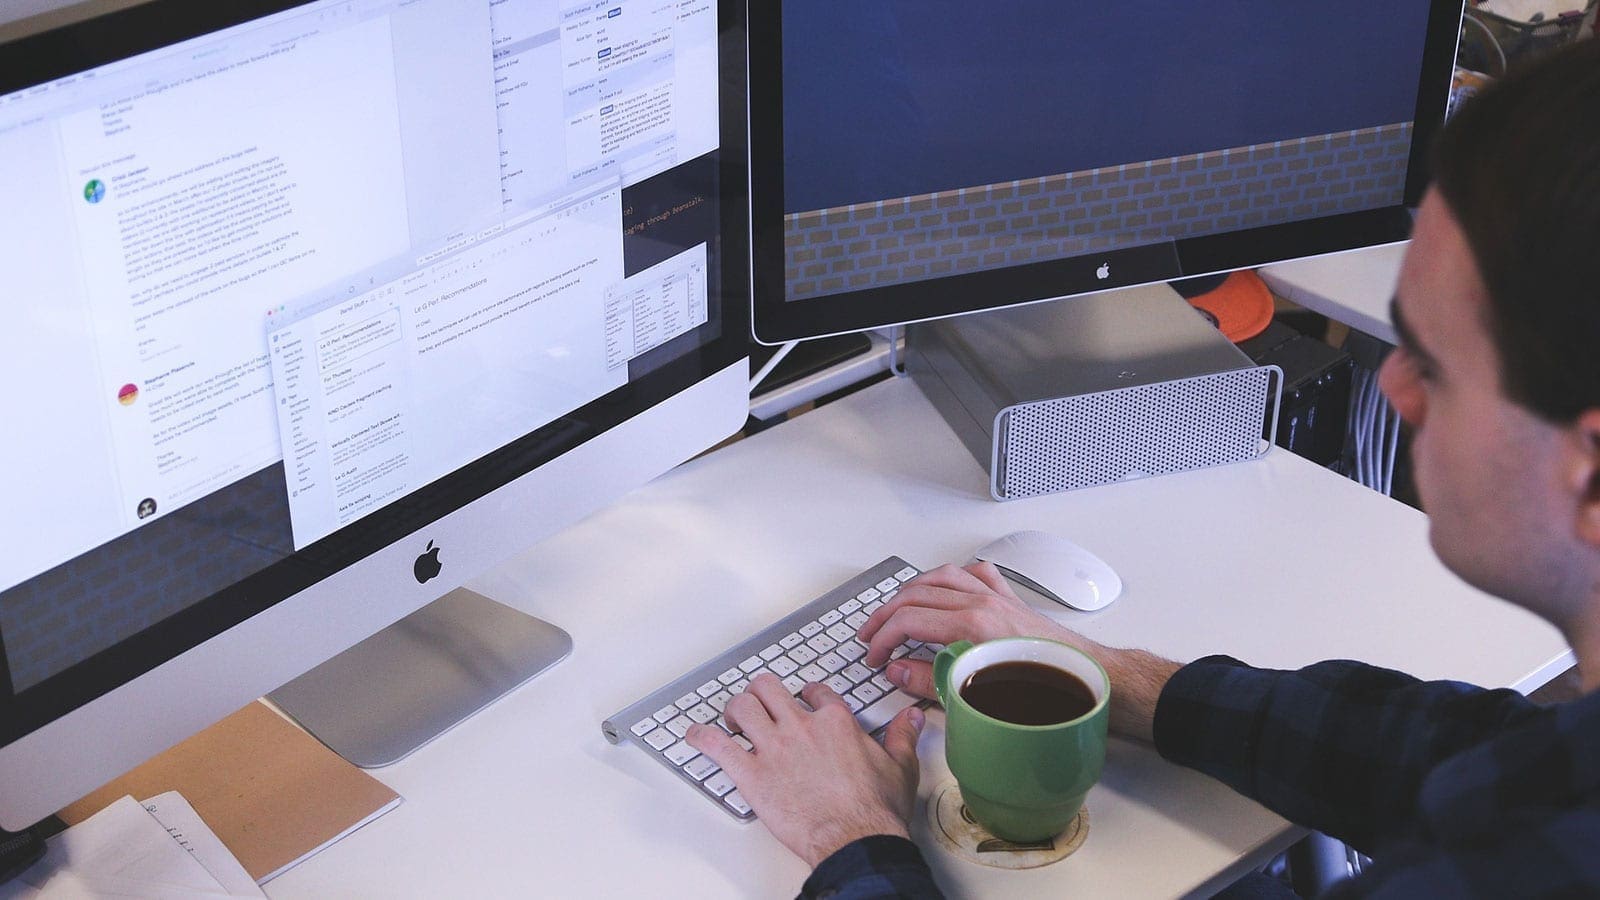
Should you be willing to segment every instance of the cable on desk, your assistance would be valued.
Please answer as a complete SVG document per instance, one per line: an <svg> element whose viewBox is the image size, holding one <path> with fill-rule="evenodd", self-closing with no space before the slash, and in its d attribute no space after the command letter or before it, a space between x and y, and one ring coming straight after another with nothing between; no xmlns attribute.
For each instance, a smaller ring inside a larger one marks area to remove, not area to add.
<svg viewBox="0 0 1600 900"><path fill-rule="evenodd" d="M1361 484L1386 495L1392 495L1394 470L1398 453L1398 443L1402 423L1397 411L1390 405L1379 387L1376 372L1363 368L1356 371L1353 379L1351 403L1347 412L1347 430L1351 441L1346 474Z"/></svg>
<svg viewBox="0 0 1600 900"><path fill-rule="evenodd" d="M889 361L888 366L890 373L898 377L906 377L908 373L906 367L906 360L901 356L902 340L906 332L906 326L894 325L887 328L887 336L889 347Z"/></svg>
<svg viewBox="0 0 1600 900"><path fill-rule="evenodd" d="M749 386L749 393L753 396L759 386L793 349L798 345L799 341L792 341L782 345L751 379Z"/></svg>

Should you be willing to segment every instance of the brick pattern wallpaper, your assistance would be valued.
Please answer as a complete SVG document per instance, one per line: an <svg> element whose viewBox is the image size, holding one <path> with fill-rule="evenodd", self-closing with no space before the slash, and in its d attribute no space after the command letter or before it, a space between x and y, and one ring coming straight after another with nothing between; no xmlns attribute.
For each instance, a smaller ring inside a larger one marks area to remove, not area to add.
<svg viewBox="0 0 1600 900"><path fill-rule="evenodd" d="M1411 122L1349 132L842 207L789 215L785 219L786 279L791 300L1128 247L1398 204L1402 201L1412 133Z"/></svg>

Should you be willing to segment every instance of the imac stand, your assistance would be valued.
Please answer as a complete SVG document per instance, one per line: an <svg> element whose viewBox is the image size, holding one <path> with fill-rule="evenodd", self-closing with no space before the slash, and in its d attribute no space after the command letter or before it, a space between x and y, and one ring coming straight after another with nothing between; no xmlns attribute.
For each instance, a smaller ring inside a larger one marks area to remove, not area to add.
<svg viewBox="0 0 1600 900"><path fill-rule="evenodd" d="M393 764L569 655L573 640L563 629L459 587L270 693L267 699L343 758L365 769Z"/></svg>

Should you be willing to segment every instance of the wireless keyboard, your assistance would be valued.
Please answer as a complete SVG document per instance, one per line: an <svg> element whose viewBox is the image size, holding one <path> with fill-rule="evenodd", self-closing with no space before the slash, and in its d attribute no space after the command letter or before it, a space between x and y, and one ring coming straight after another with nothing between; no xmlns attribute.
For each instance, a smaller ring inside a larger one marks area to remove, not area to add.
<svg viewBox="0 0 1600 900"><path fill-rule="evenodd" d="M882 669L870 669L862 662L868 648L855 637L862 623L919 571L899 558L891 556L607 719L601 726L609 742L634 744L729 814L746 822L755 814L725 772L683 740L691 723L718 724L748 751L751 743L730 728L721 714L728 702L758 675L767 672L777 675L793 695L810 682L826 683L842 696L865 731L876 734L900 711L918 701L889 682ZM931 661L941 646L910 641L894 649L891 659L904 656Z"/></svg>

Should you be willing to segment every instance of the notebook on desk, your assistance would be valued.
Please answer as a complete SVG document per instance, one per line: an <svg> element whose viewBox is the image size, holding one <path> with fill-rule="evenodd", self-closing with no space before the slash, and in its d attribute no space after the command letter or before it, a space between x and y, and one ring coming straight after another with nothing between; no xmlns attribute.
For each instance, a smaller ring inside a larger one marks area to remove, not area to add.
<svg viewBox="0 0 1600 900"><path fill-rule="evenodd" d="M400 795L345 760L262 703L254 702L62 810L59 816L69 825L79 823L122 796L151 797L173 790L179 791L258 883L264 883L400 804Z"/></svg>

